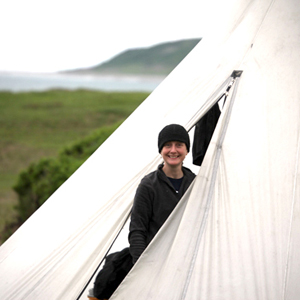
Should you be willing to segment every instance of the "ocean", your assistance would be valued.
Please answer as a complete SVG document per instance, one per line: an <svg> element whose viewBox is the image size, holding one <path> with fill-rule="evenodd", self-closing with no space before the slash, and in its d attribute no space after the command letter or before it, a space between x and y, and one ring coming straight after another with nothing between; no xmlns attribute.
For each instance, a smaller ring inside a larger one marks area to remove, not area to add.
<svg viewBox="0 0 300 300"><path fill-rule="evenodd" d="M151 92L160 84L164 77L155 77L145 76L141 77L137 76L112 76L78 75L58 73L36 74L38 73L8 73L2 72L0 75L0 91L22 92L33 91L44 91L54 89L65 89L69 90L84 89L110 91L116 91L125 92L134 91Z"/></svg>

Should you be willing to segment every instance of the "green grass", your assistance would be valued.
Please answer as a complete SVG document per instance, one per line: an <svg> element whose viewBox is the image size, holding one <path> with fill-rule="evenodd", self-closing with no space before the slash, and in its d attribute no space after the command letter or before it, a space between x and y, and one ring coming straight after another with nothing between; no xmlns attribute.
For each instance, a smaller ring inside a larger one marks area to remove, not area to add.
<svg viewBox="0 0 300 300"><path fill-rule="evenodd" d="M149 93L110 93L95 91L79 90L75 91L54 90L43 92L32 92L20 93L0 92L0 239L6 223L16 216L12 208L16 204L17 198L11 187L16 183L19 172L28 167L30 163L39 161L42 157L54 157L65 147L79 141L97 129L114 124L127 118L142 101L147 97Z"/></svg>

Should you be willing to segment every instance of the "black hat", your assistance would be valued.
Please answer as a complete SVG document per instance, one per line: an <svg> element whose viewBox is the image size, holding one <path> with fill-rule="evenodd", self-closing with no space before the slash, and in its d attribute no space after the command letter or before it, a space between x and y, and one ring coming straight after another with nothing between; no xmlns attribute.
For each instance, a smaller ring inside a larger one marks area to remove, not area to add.
<svg viewBox="0 0 300 300"><path fill-rule="evenodd" d="M188 133L184 127L180 125L176 124L170 124L163 128L159 134L158 139L158 145L159 153L160 153L165 143L168 142L173 141L177 141L182 142L186 144L187 150L189 153L190 145L190 141Z"/></svg>

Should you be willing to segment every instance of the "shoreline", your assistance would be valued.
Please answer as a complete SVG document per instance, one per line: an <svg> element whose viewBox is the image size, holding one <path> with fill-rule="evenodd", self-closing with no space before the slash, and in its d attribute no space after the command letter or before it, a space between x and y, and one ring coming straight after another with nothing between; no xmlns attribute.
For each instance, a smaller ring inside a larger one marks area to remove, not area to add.
<svg viewBox="0 0 300 300"><path fill-rule="evenodd" d="M137 91L152 92L163 80L166 76L138 75L125 74L123 75L118 74L114 75L95 74L90 72L84 73L67 73L63 72L47 73L35 73L13 72L6 72L0 71L0 91L18 92L39 91L44 91L54 89L65 89L70 90L83 89L109 91Z"/></svg>

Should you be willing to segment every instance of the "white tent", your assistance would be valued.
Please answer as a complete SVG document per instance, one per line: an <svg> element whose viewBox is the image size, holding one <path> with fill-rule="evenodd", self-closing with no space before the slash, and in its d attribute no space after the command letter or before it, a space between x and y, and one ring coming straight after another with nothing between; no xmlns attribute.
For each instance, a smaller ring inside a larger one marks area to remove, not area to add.
<svg viewBox="0 0 300 300"><path fill-rule="evenodd" d="M0 249L0 299L76 299L110 246L128 216L135 190L141 178L156 167L160 160L156 144L158 131L167 123L180 123L188 129L215 103L216 99L232 85L214 135L197 177L170 217L111 299L189 299L228 300L279 299L298 300L300 293L298 280L300 273L300 201L298 160L299 156L300 104L300 6L297 0L210 0L211 6L219 15L199 10L205 16L210 16L209 30L200 43L166 79L98 150L89 159ZM236 70L242 71L242 76L235 79L230 76Z"/></svg>

